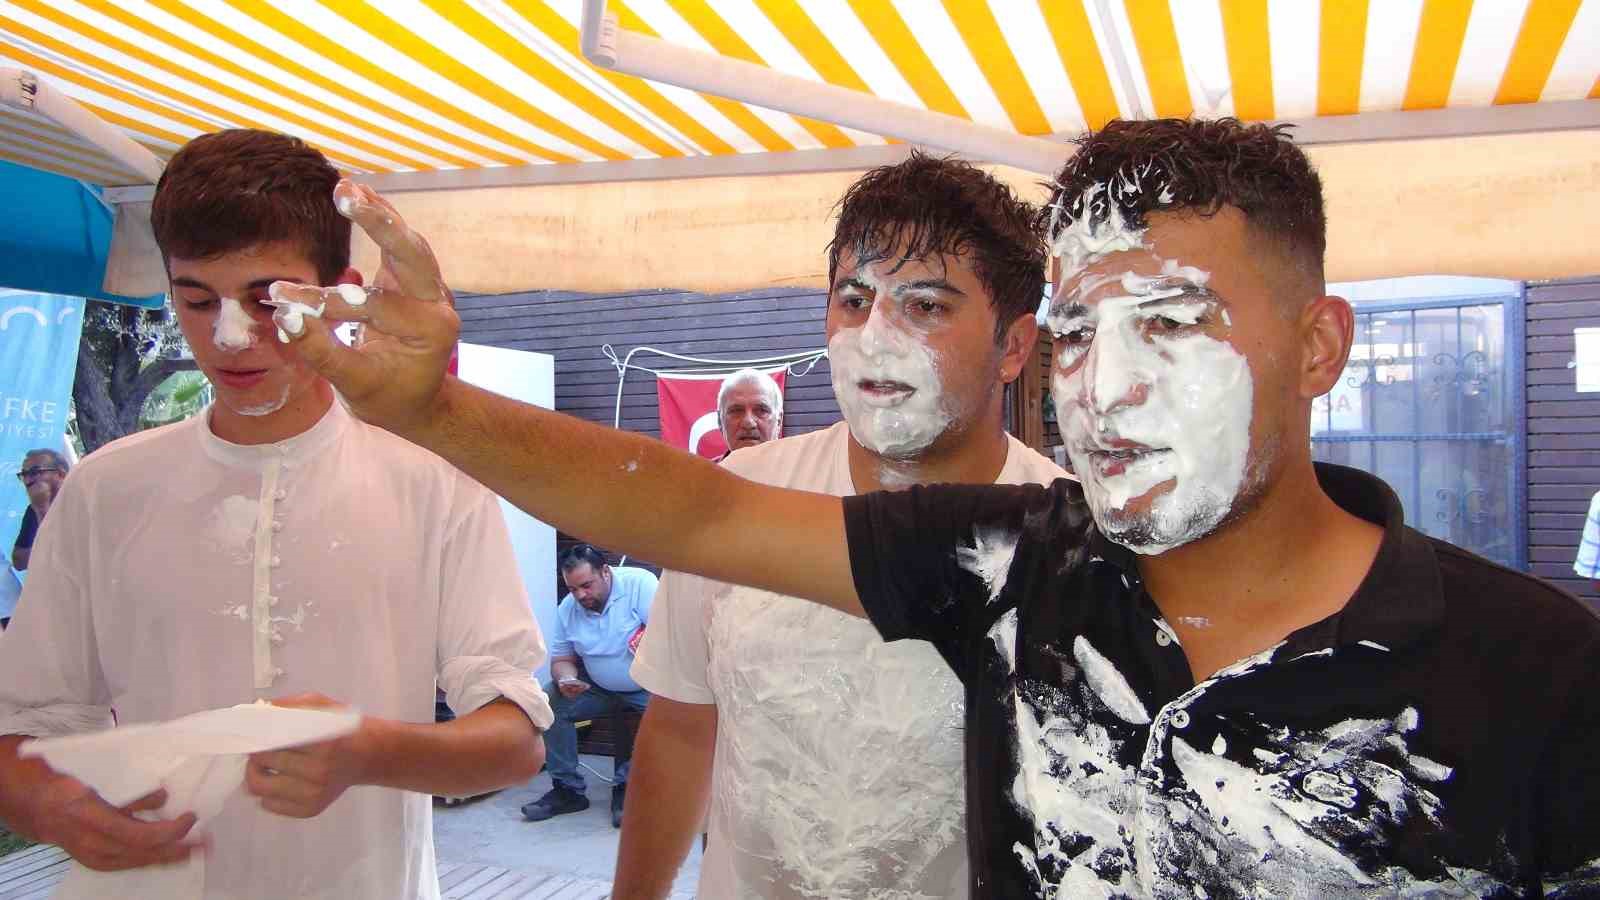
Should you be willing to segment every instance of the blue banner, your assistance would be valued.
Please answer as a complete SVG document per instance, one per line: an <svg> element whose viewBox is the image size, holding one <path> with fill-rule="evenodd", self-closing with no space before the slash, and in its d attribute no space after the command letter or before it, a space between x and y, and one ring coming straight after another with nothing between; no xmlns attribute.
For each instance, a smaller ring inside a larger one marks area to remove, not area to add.
<svg viewBox="0 0 1600 900"><path fill-rule="evenodd" d="M0 290L0 552L8 560L27 505L27 495L16 475L27 451L38 447L62 451L68 411L84 317L85 302L79 297Z"/></svg>

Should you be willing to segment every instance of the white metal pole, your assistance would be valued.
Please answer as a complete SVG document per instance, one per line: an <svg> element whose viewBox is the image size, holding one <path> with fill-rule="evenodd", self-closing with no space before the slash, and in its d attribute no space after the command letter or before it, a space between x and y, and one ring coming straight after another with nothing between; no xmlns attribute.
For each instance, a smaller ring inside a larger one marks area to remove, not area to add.
<svg viewBox="0 0 1600 900"><path fill-rule="evenodd" d="M780 73L768 68L681 46L620 28L614 15L605 10L605 0L584 0L581 34L582 53L592 64L619 72L928 146L958 152L972 159L1004 164L1052 176L1071 154L1071 147L1045 139L1021 135L940 113L910 107L856 91Z"/></svg>
<svg viewBox="0 0 1600 900"><path fill-rule="evenodd" d="M9 106L43 115L101 150L126 168L155 183L165 167L160 158L116 128L107 123L30 71L10 67L0 69L0 101Z"/></svg>

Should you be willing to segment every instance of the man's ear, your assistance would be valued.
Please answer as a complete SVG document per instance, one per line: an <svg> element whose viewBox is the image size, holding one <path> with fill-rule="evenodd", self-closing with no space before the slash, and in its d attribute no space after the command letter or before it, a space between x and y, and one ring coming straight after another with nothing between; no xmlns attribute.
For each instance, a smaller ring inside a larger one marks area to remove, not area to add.
<svg viewBox="0 0 1600 900"><path fill-rule="evenodd" d="M1299 393L1308 400L1321 396L1331 390L1343 374L1354 339L1355 320L1352 308L1345 299L1333 296L1320 296L1307 303L1299 318L1299 334L1303 350L1299 378Z"/></svg>
<svg viewBox="0 0 1600 900"><path fill-rule="evenodd" d="M1014 319L1008 327L1001 340L1002 355L1000 360L999 373L1001 384L1008 384L1016 380L1035 356L1038 337L1038 327L1035 314L1031 311Z"/></svg>

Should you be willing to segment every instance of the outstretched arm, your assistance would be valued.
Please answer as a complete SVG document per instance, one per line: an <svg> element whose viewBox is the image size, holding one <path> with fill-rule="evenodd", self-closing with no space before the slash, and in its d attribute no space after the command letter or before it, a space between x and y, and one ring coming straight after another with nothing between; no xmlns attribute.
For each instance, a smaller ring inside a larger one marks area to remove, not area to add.
<svg viewBox="0 0 1600 900"><path fill-rule="evenodd" d="M431 450L528 513L567 532L668 567L810 599L856 615L863 614L851 577L841 502L836 498L757 485L652 438L604 428L487 392L444 374L460 325L431 249L380 196L368 189L343 181L336 192L336 204L383 249L383 262L371 292L276 283L271 290L278 324L310 366L332 382L357 415ZM341 345L323 320L302 312L323 305L328 319L366 323L365 338L358 349Z"/></svg>

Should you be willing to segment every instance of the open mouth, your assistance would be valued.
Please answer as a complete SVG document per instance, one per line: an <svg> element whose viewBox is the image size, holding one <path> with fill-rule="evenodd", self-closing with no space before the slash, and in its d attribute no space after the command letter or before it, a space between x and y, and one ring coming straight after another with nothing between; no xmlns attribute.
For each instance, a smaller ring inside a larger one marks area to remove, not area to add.
<svg viewBox="0 0 1600 900"><path fill-rule="evenodd" d="M1153 448L1141 446L1125 446L1116 448L1091 448L1088 455L1094 469L1102 476L1108 477L1122 474L1131 467L1158 460L1171 452L1169 448Z"/></svg>
<svg viewBox="0 0 1600 900"><path fill-rule="evenodd" d="M857 386L862 395L870 400L885 404L892 404L902 402L917 391L913 386L899 381L883 379L862 379L857 382Z"/></svg>

